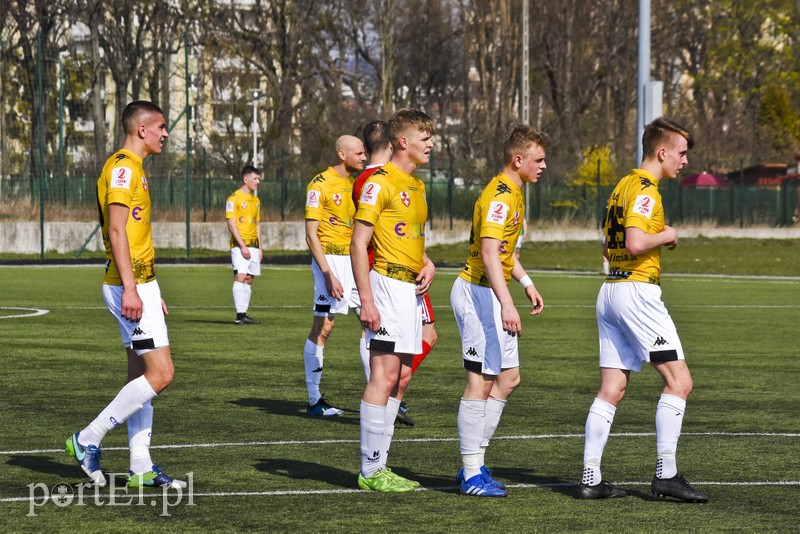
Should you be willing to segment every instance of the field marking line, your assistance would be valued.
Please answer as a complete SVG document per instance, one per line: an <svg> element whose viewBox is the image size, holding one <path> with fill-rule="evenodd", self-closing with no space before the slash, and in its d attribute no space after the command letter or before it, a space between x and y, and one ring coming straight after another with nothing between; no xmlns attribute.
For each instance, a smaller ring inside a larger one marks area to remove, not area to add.
<svg viewBox="0 0 800 534"><path fill-rule="evenodd" d="M331 440L295 440L273 441L201 443L153 445L149 449L179 449L225 447L248 447L271 446L306 445L359 444L359 439L333 439ZM788 437L793 438L800 437L800 433L731 432L683 432L681 437ZM509 436L494 436L494 440L524 440L547 439L573 439L586 437L583 433L574 433L570 434L515 435ZM440 438L402 438L394 439L392 443L420 443L457 442L459 437L442 437ZM64 452L63 448L56 449L37 449L0 451L0 455L14 455L56 453ZM656 436L655 432L627 432L623 433L611 433L609 437L647 437ZM119 451L128 450L128 447L104 447L103 451Z"/></svg>
<svg viewBox="0 0 800 534"><path fill-rule="evenodd" d="M0 310L23 310L33 312L33 313L20 314L14 315L0 315L0 319L20 318L33 317L40 316L49 313L50 309L43 309L27 307L0 306Z"/></svg>
<svg viewBox="0 0 800 534"><path fill-rule="evenodd" d="M232 492L192 492L192 498L203 497L241 497L264 496L290 496L363 494L376 493L368 490L342 488L344 489L250 491ZM785 481L753 481L749 482L735 481L702 481L692 482L696 486L723 486L746 487L795 486L800 486L800 480L789 480ZM531 489L565 487L577 487L578 483L560 482L558 483L529 483L505 484L508 489ZM459 486L436 486L426 487L415 488L414 492L436 491L445 492L455 492L459 491ZM37 496L29 497L8 497L0 498L0 503L33 502ZM649 486L651 482L631 481L611 482L616 486ZM178 495L167 492L154 492L145 494L147 498L168 497ZM111 494L99 494L99 498L110 498ZM113 496L118 499L127 495L117 493Z"/></svg>

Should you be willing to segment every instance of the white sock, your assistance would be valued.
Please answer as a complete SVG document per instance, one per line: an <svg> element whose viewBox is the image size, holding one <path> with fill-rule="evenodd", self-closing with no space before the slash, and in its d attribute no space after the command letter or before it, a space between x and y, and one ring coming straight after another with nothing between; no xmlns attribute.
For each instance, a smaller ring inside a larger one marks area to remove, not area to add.
<svg viewBox="0 0 800 534"><path fill-rule="evenodd" d="M584 467L582 484L593 485L599 484L602 480L600 466L603 452L609 436L616 409L613 405L598 398L595 398L587 417L585 429Z"/></svg>
<svg viewBox="0 0 800 534"><path fill-rule="evenodd" d="M386 467L389 452L395 428L394 424L400 405L400 400L389 396L384 415L384 424L385 426L381 444L381 450L383 451L383 455L380 462L379 461L380 468Z"/></svg>
<svg viewBox="0 0 800 534"><path fill-rule="evenodd" d="M504 409L508 400L501 400L491 397L486 401L484 431L481 447L484 452L489 445L490 441L494 434L498 425Z"/></svg>
<svg viewBox="0 0 800 534"><path fill-rule="evenodd" d="M361 460L361 474L366 478L370 477L382 467L380 465L383 454L382 445L383 436L385 431L385 422L386 406L379 406L367 403L362 400L360 408L360 438Z"/></svg>
<svg viewBox="0 0 800 534"><path fill-rule="evenodd" d="M127 423L130 455L130 471L136 474L142 474L151 470L153 465L149 450L151 439L153 416L153 407L151 401L148 401L143 404L142 409L128 417Z"/></svg>
<svg viewBox="0 0 800 534"><path fill-rule="evenodd" d="M667 394L662 394L658 403L656 413L657 455L656 477L665 479L677 476L676 452L687 401L679 397Z"/></svg>
<svg viewBox="0 0 800 534"><path fill-rule="evenodd" d="M232 290L235 307L237 313L245 313L248 311L251 294L251 287L249 284L242 282L234 281Z"/></svg>
<svg viewBox="0 0 800 534"><path fill-rule="evenodd" d="M323 365L323 358L324 345L318 345L310 340L306 340L304 351L304 356L305 374L308 393L309 405L312 406L321 398L320 387Z"/></svg>
<svg viewBox="0 0 800 534"><path fill-rule="evenodd" d="M486 415L486 400L470 400L462 398L460 402L457 423L465 480L480 473L481 444L483 439Z"/></svg>
<svg viewBox="0 0 800 534"><path fill-rule="evenodd" d="M157 395L143 375L126 384L106 408L85 428L80 432L79 443L84 446L91 445L98 446L107 432L126 421L132 414L140 410L145 403Z"/></svg>
<svg viewBox="0 0 800 534"><path fill-rule="evenodd" d="M370 367L370 352L366 344L366 339L362 337L359 344L359 351L366 379L366 382L369 382L371 372Z"/></svg>

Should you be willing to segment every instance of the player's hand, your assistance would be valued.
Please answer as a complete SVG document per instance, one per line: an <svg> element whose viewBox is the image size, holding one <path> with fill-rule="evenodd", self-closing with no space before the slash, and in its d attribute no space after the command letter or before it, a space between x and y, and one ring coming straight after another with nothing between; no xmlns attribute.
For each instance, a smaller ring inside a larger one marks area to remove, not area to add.
<svg viewBox="0 0 800 534"><path fill-rule="evenodd" d="M343 287L339 280L334 275L329 273L325 275L326 289L330 295L339 301L343 298L344 292Z"/></svg>
<svg viewBox="0 0 800 534"><path fill-rule="evenodd" d="M674 250L678 245L678 237L677 232L672 226L665 225L663 231L668 239L670 239L666 244L669 250Z"/></svg>
<svg viewBox="0 0 800 534"><path fill-rule="evenodd" d="M240 248L243 258L248 259L252 258L251 257L251 253L248 247L244 246L245 247L240 247Z"/></svg>
<svg viewBox="0 0 800 534"><path fill-rule="evenodd" d="M428 292L435 276L435 267L433 262L426 262L420 271L416 279L417 284L414 292L418 295L422 295Z"/></svg>
<svg viewBox="0 0 800 534"><path fill-rule="evenodd" d="M127 289L128 288L123 289L122 299L121 306L122 304L121 314L124 318L132 322L138 322L141 320L143 307L141 299L139 296L135 286L133 288Z"/></svg>
<svg viewBox="0 0 800 534"><path fill-rule="evenodd" d="M531 285L526 288L526 294L531 302L533 307L530 315L533 316L540 314L543 310L544 306L543 300L541 296L536 289L534 285Z"/></svg>
<svg viewBox="0 0 800 534"><path fill-rule="evenodd" d="M369 330L376 333L380 327L380 314L374 303L366 303L362 302L359 318L362 325L365 330Z"/></svg>
<svg viewBox="0 0 800 534"><path fill-rule="evenodd" d="M522 328L521 320L518 312L514 306L503 306L501 309L501 317L504 331L513 336L521 336Z"/></svg>
<svg viewBox="0 0 800 534"><path fill-rule="evenodd" d="M161 304L162 310L165 316L169 314L168 309L166 304L163 298L161 300Z"/></svg>

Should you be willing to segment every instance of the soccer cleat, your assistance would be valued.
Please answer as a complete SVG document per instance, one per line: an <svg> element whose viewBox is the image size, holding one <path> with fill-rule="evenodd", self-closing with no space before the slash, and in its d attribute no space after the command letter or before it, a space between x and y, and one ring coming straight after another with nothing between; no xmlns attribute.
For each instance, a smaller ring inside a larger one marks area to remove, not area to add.
<svg viewBox="0 0 800 534"><path fill-rule="evenodd" d="M260 321L253 319L245 314L237 314L237 319L233 322L237 325L254 324L261 324Z"/></svg>
<svg viewBox="0 0 800 534"><path fill-rule="evenodd" d="M415 424L414 420L405 412L404 413L402 409L397 411L395 422L400 423L407 426L414 426Z"/></svg>
<svg viewBox="0 0 800 534"><path fill-rule="evenodd" d="M393 472L390 468L387 467L382 470L386 471L386 476L393 479L399 483L405 484L411 486L412 488L416 488L420 487L420 483L416 481L411 480L401 476Z"/></svg>
<svg viewBox="0 0 800 534"><path fill-rule="evenodd" d="M403 412L404 413L409 413L411 410L411 408L406 404L404 400L401 400L400 402L400 406L399 411Z"/></svg>
<svg viewBox="0 0 800 534"><path fill-rule="evenodd" d="M588 485L583 483L579 484L579 492L578 497L582 499L595 499L618 498L625 497L627 493L623 490L615 488L608 482L604 480L595 485Z"/></svg>
<svg viewBox="0 0 800 534"><path fill-rule="evenodd" d="M482 472L460 483L460 494L479 497L507 497L507 490L499 488L491 477L487 476Z"/></svg>
<svg viewBox="0 0 800 534"><path fill-rule="evenodd" d="M492 470L484 465L480 469L482 474L489 478L495 485L497 487L501 489L505 489L506 487L504 483L495 479L494 479ZM463 467L457 473L456 481L459 485L464 482L464 471Z"/></svg>
<svg viewBox="0 0 800 534"><path fill-rule="evenodd" d="M131 471L128 478L127 488L153 487L170 488L182 489L188 487L185 481L174 479L164 473L154 464L151 471L143 474L136 474Z"/></svg>
<svg viewBox="0 0 800 534"><path fill-rule="evenodd" d="M708 496L704 493L691 487L691 486L680 474L668 479L660 479L655 475L651 483L651 491L658 498L671 497L687 502L704 503L708 501Z"/></svg>
<svg viewBox="0 0 800 534"><path fill-rule="evenodd" d="M324 416L322 417L339 416L345 413L343 410L334 407L329 404L323 395L314 405L309 405L306 411L307 415Z"/></svg>
<svg viewBox="0 0 800 534"><path fill-rule="evenodd" d="M365 478L360 472L358 478L358 485L360 489L382 492L406 492L413 491L414 487L403 482L405 479L394 474L387 468L383 468L378 471L368 478Z"/></svg>
<svg viewBox="0 0 800 534"><path fill-rule="evenodd" d="M74 458L75 458L82 469L95 485L102 487L106 485L105 476L101 469L99 460L102 456L100 449L96 445L81 446L78 440L79 436L78 431L66 440L65 444L67 453Z"/></svg>

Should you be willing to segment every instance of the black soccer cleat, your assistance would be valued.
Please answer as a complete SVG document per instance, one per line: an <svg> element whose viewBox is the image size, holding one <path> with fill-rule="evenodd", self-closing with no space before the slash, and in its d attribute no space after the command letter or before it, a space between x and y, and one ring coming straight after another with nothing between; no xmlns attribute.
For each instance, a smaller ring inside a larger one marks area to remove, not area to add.
<svg viewBox="0 0 800 534"><path fill-rule="evenodd" d="M261 324L260 321L253 319L245 314L237 314L237 319L233 322L237 325L256 324Z"/></svg>
<svg viewBox="0 0 800 534"><path fill-rule="evenodd" d="M405 412L398 410L395 421L396 423L400 423L407 426L414 426L415 424L414 420L409 416L407 412Z"/></svg>
<svg viewBox="0 0 800 534"><path fill-rule="evenodd" d="M596 499L619 498L627 496L626 491L615 488L607 481L604 480L595 485L588 485L583 483L579 484L579 492L578 497L581 499Z"/></svg>
<svg viewBox="0 0 800 534"><path fill-rule="evenodd" d="M659 498L670 497L686 502L703 503L708 502L708 496L704 493L691 487L691 485L680 474L668 479L660 479L654 475L651 485L651 490L654 495Z"/></svg>

